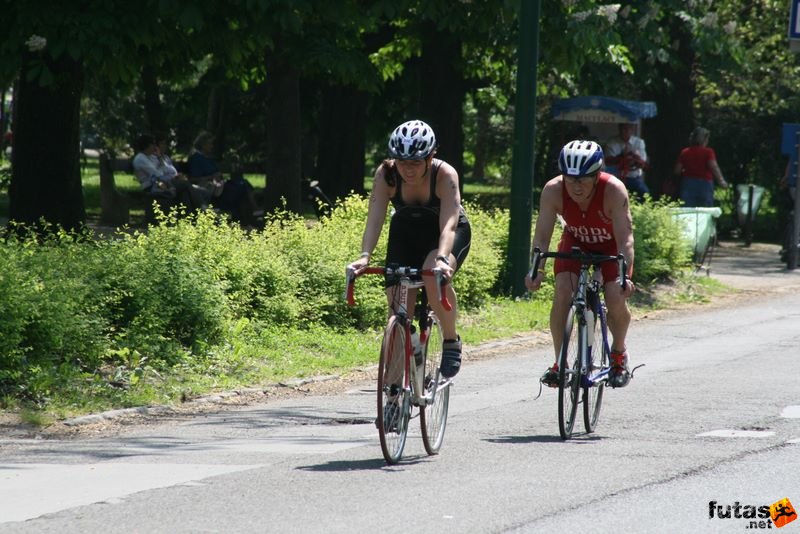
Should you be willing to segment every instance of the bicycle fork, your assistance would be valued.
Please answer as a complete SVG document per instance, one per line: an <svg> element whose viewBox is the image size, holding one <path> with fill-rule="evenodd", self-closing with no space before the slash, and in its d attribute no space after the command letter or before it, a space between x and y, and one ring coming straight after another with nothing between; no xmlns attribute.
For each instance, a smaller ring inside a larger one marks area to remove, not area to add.
<svg viewBox="0 0 800 534"><path fill-rule="evenodd" d="M584 312L587 329L587 349L588 371L584 376L585 387L593 387L607 380L610 371L610 367L599 367L595 373L594 362L602 362L602 356L606 352L609 345L607 334L607 320L604 305L600 302L594 302L592 306L587 306ZM599 346L593 346L595 339L594 333L596 320L600 320L600 326L601 337L599 340ZM595 312L592 308L596 308Z"/></svg>

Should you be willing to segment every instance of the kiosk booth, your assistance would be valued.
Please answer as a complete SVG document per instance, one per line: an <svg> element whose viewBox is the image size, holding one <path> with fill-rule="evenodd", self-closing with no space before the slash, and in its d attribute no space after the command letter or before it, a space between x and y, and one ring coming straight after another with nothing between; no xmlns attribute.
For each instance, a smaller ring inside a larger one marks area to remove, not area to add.
<svg viewBox="0 0 800 534"><path fill-rule="evenodd" d="M618 134L617 125L621 123L628 123L636 125L636 135L641 135L641 120L657 116L657 108L654 102L633 101L601 96L584 96L557 100L551 106L551 113L553 120L562 122L562 139L566 142L572 133L582 128L590 135L592 139L603 144Z"/></svg>
<svg viewBox="0 0 800 534"><path fill-rule="evenodd" d="M633 135L643 137L641 131L641 120L657 116L657 107L654 102L644 101L634 101L602 96L583 96L572 98L560 99L554 102L551 108L552 120L560 122L558 148L562 146L571 139L583 138L598 142L603 147L614 137L618 135L618 125L623 122L634 125ZM615 175L617 169L612 166L607 166L607 171Z"/></svg>

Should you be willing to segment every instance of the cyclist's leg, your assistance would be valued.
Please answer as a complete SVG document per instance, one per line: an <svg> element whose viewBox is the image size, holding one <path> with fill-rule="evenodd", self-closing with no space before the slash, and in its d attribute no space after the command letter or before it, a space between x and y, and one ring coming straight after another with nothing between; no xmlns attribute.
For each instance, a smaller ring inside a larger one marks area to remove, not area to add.
<svg viewBox="0 0 800 534"><path fill-rule="evenodd" d="M421 264L421 258L415 246L414 237L415 229L397 218L393 218L390 224L385 261L385 265L406 266L420 268ZM385 284L390 316L396 312L400 297L399 283L395 280L386 279ZM414 313L416 298L416 290L410 290L407 302L407 313L408 317L414 317Z"/></svg>
<svg viewBox="0 0 800 534"><path fill-rule="evenodd" d="M445 310L436 297L437 291L435 279L426 276L425 281L429 304L440 321L442 332L444 338L441 371L442 375L446 378L451 378L459 372L461 364L461 356L462 348L460 338L457 333L456 323L457 313L457 297L452 284L447 284L443 289L451 306L451 310ZM471 242L471 229L468 222L462 221L456 228L452 251L449 255L448 260L453 272L457 272L469 253ZM438 254L438 246L428 253L423 267L428 268L435 267Z"/></svg>
<svg viewBox="0 0 800 534"><path fill-rule="evenodd" d="M567 269L572 269L571 262L563 262L557 259L555 269L555 291L550 313L550 328L553 344L555 360L552 366L548 367L540 379L543 384L552 387L558 387L558 362L564 340L564 330L568 313L571 307L572 299L578 277L577 273Z"/></svg>
<svg viewBox="0 0 800 534"><path fill-rule="evenodd" d="M628 330L631 320L631 314L626 300L622 295L621 289L618 283L615 281L604 283L604 293L608 315L608 327L612 335L611 351L623 352L627 346L625 342Z"/></svg>
<svg viewBox="0 0 800 534"><path fill-rule="evenodd" d="M424 278L425 286L428 302L436 315L439 319L441 326L443 335L445 340L457 338L456 318L457 314L457 298L451 282L441 289L451 305L451 310L445 310L440 301L437 300L437 291L435 279L429 276ZM431 251L424 264L424 268L429 269L435 267L436 251ZM451 265L455 265L455 259L451 256Z"/></svg>
<svg viewBox="0 0 800 534"><path fill-rule="evenodd" d="M631 319L631 314L619 284L615 280L604 284L604 293L607 310L607 324L612 337L611 346L611 359L612 370L609 376L609 384L616 388L627 385L630 376L628 369L628 356L626 348L626 338Z"/></svg>
<svg viewBox="0 0 800 534"><path fill-rule="evenodd" d="M456 330L457 304L457 296L451 283L440 289L444 292L451 306L451 310L445 310L436 297L437 291L435 279L431 277L425 277L425 286L429 304L431 308L439 319L444 340L442 346L443 350L441 364L441 374L446 378L453 378L460 370L461 360L461 342ZM432 268L435 264L436 251L432 251L425 263L425 268ZM451 265L455 264L455 259L451 256Z"/></svg>
<svg viewBox="0 0 800 534"><path fill-rule="evenodd" d="M575 287L576 287L578 277L576 273L566 271L555 274L555 288L553 301L550 316L550 327L556 358L560 354L563 338L564 330L567 314L571 305Z"/></svg>

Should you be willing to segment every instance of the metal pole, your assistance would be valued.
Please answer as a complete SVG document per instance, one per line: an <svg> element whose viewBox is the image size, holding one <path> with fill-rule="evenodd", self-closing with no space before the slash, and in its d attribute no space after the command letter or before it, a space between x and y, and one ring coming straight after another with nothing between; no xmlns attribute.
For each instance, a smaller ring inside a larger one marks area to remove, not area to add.
<svg viewBox="0 0 800 534"><path fill-rule="evenodd" d="M797 268L798 260L798 242L800 242L800 191L798 191L798 186L800 170L800 143L800 131L796 133L797 142L796 146L798 158L795 163L795 167L790 171L794 175L795 187L794 210L793 226L791 234L792 239L789 245L787 266L789 270L793 270ZM791 182L791 175L789 177Z"/></svg>
<svg viewBox="0 0 800 534"><path fill-rule="evenodd" d="M536 79L538 60L538 47L540 0L520 0L519 39L514 132L513 145L508 255L510 264L506 286L510 288L513 296L521 296L525 293L524 278L529 267L530 253L534 174L535 115L536 93Z"/></svg>
<svg viewBox="0 0 800 534"><path fill-rule="evenodd" d="M748 199L746 219L745 240L745 246L748 247L752 244L752 238L753 232L752 228L753 224L753 205L754 185L749 183L748 188Z"/></svg>

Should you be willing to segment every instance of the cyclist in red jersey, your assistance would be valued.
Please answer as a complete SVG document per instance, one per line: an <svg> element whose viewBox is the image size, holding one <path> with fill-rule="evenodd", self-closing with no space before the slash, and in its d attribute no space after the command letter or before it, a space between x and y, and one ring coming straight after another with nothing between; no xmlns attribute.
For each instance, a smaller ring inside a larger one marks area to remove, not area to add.
<svg viewBox="0 0 800 534"><path fill-rule="evenodd" d="M576 140L565 144L559 156L559 167L561 174L546 182L541 194L539 211L534 232L533 245L543 251L549 250L555 223L559 219L564 230L558 248L559 252L569 252L574 245L587 252L610 255L623 254L627 261L628 277L632 276L634 259L634 242L628 193L624 184L616 177L603 171L604 158L602 148L593 141ZM629 279L623 291L617 280L619 276L617 263L607 262L602 265L603 287L608 313L608 326L612 336L610 386L619 387L626 386L630 378L625 340L631 317L627 301L636 288ZM554 264L555 290L550 319L550 326L557 361L540 379L546 385L556 388L558 380L558 354L561 348L565 324L580 267L578 262L558 259ZM543 263L533 278L526 276L525 283L530 292L539 289L545 276Z"/></svg>

